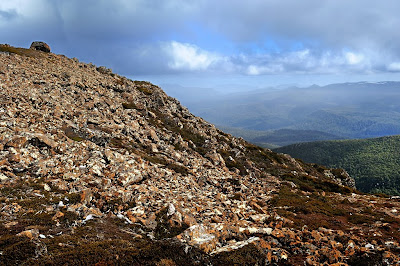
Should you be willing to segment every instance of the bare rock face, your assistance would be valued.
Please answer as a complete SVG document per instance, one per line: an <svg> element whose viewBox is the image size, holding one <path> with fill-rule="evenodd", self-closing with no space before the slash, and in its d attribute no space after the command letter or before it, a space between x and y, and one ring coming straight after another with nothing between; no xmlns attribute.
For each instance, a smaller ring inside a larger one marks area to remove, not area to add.
<svg viewBox="0 0 400 266"><path fill-rule="evenodd" d="M131 80L113 73L105 67L98 67L59 55L0 45L0 264L9 265L65 264L150 265L315 265L366 265L368 258L374 258L375 265L389 265L400 260L400 200L357 193L353 181L346 172L310 164L256 146L224 133L211 124L192 114L175 99L168 96L158 87L148 82Z"/></svg>
<svg viewBox="0 0 400 266"><path fill-rule="evenodd" d="M30 49L32 49L42 51L48 53L50 52L50 48L49 45L44 42L39 41L35 41L31 43Z"/></svg>

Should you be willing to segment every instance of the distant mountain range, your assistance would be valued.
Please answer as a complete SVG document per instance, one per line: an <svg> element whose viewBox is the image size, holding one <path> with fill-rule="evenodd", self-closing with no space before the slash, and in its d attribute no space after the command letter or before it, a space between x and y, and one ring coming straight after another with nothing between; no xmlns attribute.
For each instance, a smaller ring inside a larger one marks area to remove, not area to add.
<svg viewBox="0 0 400 266"><path fill-rule="evenodd" d="M285 129L281 129L269 131L262 131L250 130L227 127L221 127L221 129L232 134L236 136L240 136L249 141L259 146L272 149L296 143L304 142L308 142L320 140L338 140L343 138L335 135L320 131L314 130L305 130Z"/></svg>
<svg viewBox="0 0 400 266"><path fill-rule="evenodd" d="M180 90L174 90L174 96L182 100L183 104L189 107L192 112L221 127L233 134L240 132L239 136L254 142L271 144L280 146L290 143L305 141L321 140L330 135L335 139L369 138L400 134L400 82L359 82L357 83L345 83L322 86L314 85L306 88L292 87L284 89L269 89L223 95L209 89L207 99L199 97L201 90L197 89L195 95L191 98L185 91L185 97L180 98ZM302 136L297 139L286 131L282 136L280 129L303 130L297 132ZM247 136L255 134L247 131L266 131L263 137L258 134L258 140L253 140ZM278 132L279 138L270 137Z"/></svg>
<svg viewBox="0 0 400 266"><path fill-rule="evenodd" d="M356 181L356 187L362 191L367 192L373 192L377 193L381 192L393 195L400 195L400 136L390 136L378 138L353 140L326 141L322 141L294 144L276 149L274 151L287 154L305 161L324 165L330 167L335 167L344 168Z"/></svg>

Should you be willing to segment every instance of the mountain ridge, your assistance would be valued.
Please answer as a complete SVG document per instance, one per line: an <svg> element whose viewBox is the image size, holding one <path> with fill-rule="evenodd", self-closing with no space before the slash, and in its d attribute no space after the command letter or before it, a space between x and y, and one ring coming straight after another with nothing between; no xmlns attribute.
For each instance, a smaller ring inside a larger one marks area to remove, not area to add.
<svg viewBox="0 0 400 266"><path fill-rule="evenodd" d="M371 195L364 195L353 189L354 181L344 170L327 168L274 153L222 132L206 121L193 115L175 99L168 96L158 87L148 82L131 80L113 73L105 67L98 67L59 55L26 49L0 45L0 190L1 194L0 203L0 264L149 264L155 265L212 264L309 264L345 262L351 264L371 260L387 264L397 260L399 255L400 223L395 210L400 209L400 202ZM363 234L371 231L375 232L373 236Z"/></svg>

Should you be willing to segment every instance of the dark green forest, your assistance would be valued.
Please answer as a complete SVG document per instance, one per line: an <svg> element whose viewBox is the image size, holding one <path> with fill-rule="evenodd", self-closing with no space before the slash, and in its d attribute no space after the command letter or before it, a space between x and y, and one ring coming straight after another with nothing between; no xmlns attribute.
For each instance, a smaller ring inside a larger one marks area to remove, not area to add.
<svg viewBox="0 0 400 266"><path fill-rule="evenodd" d="M321 141L295 144L275 149L276 152L289 154L293 157L301 159L305 161L324 165L329 167L340 168L344 168L356 181L356 185L358 189L364 192L377 193L383 193L391 195L400 195L400 136L390 136L370 139L345 140Z"/></svg>

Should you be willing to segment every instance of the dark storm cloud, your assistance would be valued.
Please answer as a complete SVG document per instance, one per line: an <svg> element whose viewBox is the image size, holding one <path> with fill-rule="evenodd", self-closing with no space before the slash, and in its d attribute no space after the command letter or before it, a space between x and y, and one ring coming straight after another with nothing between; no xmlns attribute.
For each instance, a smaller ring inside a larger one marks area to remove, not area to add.
<svg viewBox="0 0 400 266"><path fill-rule="evenodd" d="M154 1L142 0L126 1L122 0L108 1L89 0L85 1L79 0L58 1L48 0L24 0L15 7L21 14L21 20L16 22L0 21L0 30L3 39L12 44L19 46L27 46L31 41L36 39L43 40L52 45L53 51L62 53L88 61L115 66L127 72L127 67L133 67L133 72L138 71L142 72L149 67L138 64L149 62L165 65L167 71L167 62L162 62L163 57L160 53L160 45L155 44L160 41L172 39L177 33L185 35L185 18L191 13L195 6L184 1ZM0 6L12 7L14 2L5 0ZM155 49L151 53L150 49Z"/></svg>
<svg viewBox="0 0 400 266"><path fill-rule="evenodd" d="M167 73L173 71L168 66L167 55L162 51L161 43L165 40L170 40L179 35L190 34L185 25L186 19L195 9L195 5L190 4L186 1L151 1L145 0L125 1L121 0L113 1L86 1L83 8L77 8L82 5L82 0L59 1L57 8L63 20L63 27L69 47L63 47L63 51L68 50L76 56L85 60L91 60L96 63L110 66L117 71L124 74ZM84 45L75 46L79 43Z"/></svg>
<svg viewBox="0 0 400 266"><path fill-rule="evenodd" d="M400 20L397 13L400 8L400 2L393 0L376 1L366 0L332 0L318 1L312 0L258 1L220 0L214 4L214 8L207 7L208 25L234 40L248 42L265 38L278 38L282 40L298 40L329 45L364 47L370 43L384 46L393 41L399 41L395 33L400 24Z"/></svg>
<svg viewBox="0 0 400 266"><path fill-rule="evenodd" d="M156 37L154 36L162 37L167 35L171 31L177 30L180 31L182 20L179 15L173 15L172 12L176 10L176 7L168 1L102 1L87 1L82 6L82 1L77 0L59 2L58 8L64 19L65 27L69 34L85 38L100 40L114 38L123 39L125 38L144 41Z"/></svg>

